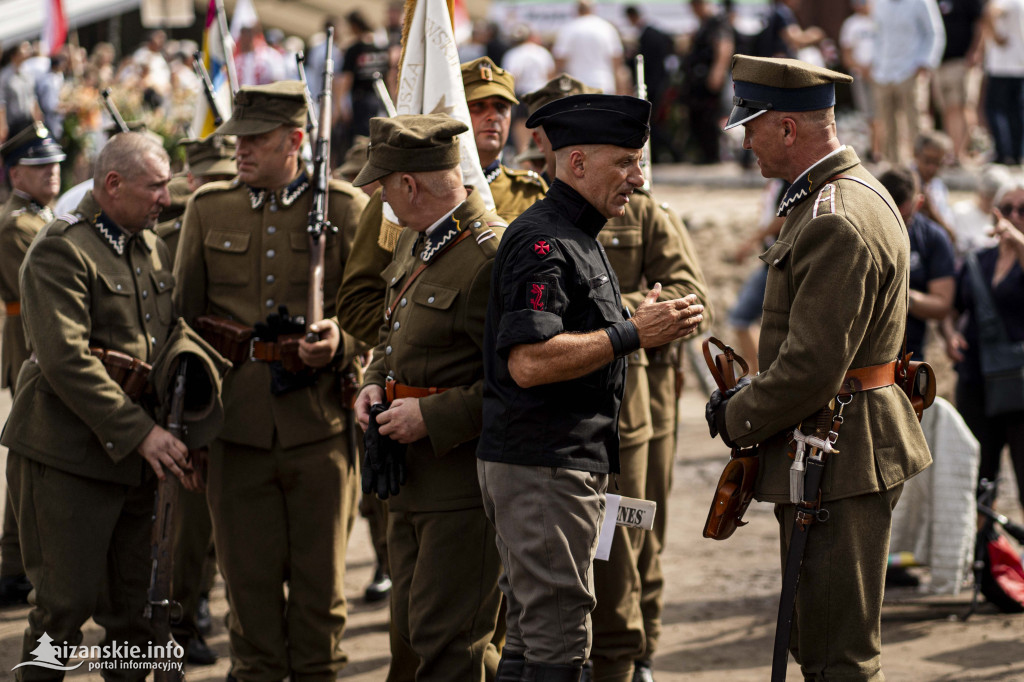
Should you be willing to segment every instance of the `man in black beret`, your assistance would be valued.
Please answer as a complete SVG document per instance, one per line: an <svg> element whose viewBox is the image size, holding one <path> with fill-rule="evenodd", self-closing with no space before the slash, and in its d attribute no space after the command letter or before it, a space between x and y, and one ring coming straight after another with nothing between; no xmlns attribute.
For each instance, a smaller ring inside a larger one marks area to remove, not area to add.
<svg viewBox="0 0 1024 682"><path fill-rule="evenodd" d="M622 215L633 191L644 184L639 159L649 131L650 104L637 98L606 95L578 95L555 101L537 110L527 121L528 128L543 125L557 157L556 177L546 197L526 210L507 231L496 256L484 337L485 380L482 436L477 450L479 479L486 513L495 527L497 546L505 569L499 584L508 602L507 639L496 679L578 680L591 644L589 617L594 606L592 564L604 509L608 474L618 472L618 414L625 377L625 357L640 348L659 346L691 333L703 318L695 296L657 303L661 285L656 283L631 320L623 312L618 282L596 237L609 218Z"/></svg>

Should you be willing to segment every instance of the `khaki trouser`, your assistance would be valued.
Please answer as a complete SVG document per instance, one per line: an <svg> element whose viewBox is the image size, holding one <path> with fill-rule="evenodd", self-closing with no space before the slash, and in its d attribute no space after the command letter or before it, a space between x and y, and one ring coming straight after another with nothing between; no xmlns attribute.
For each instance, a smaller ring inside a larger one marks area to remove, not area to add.
<svg viewBox="0 0 1024 682"><path fill-rule="evenodd" d="M644 546L648 531L616 526L608 561L594 561L594 585L597 604L592 614L593 628L593 644L591 654L594 682L629 682L632 678L635 661L641 657L645 649L644 623L640 606L641 584L638 569L638 558ZM620 474L617 478L618 488L614 492L625 497L644 498L648 445L646 441L620 449ZM659 508L655 518L662 512Z"/></svg>
<svg viewBox="0 0 1024 682"><path fill-rule="evenodd" d="M646 481L644 498L657 504L653 530L646 533L637 559L641 583L641 609L644 623L645 649L640 658L649 660L654 656L660 636L664 581L661 564L661 554L666 542L666 529L669 512L668 505L671 488L676 444L676 430L678 406L675 390L675 368L669 363L652 361L647 369L650 390L652 420L654 435L648 444Z"/></svg>
<svg viewBox="0 0 1024 682"><path fill-rule="evenodd" d="M413 652L418 664L414 676L409 676L408 667L403 665L405 677L398 676L394 670L389 672L388 680L447 681L483 682L485 654L491 641L498 615L500 596L498 585L500 566L493 528L480 507L466 510L434 512L389 512L388 547L393 583L391 601L392 631L403 643L403 650Z"/></svg>
<svg viewBox="0 0 1024 682"><path fill-rule="evenodd" d="M10 491L18 516L26 572L35 588L30 598L33 605L23 639L21 661L37 660L32 653L45 633L55 642L78 646L82 641L81 626L91 617L106 631L102 645L127 642L145 651L154 634L149 621L143 617L150 577L151 535L156 478L135 487L72 475L9 451L7 463L8 480L12 485ZM62 679L65 673L27 665L15 671L19 682ZM103 670L103 678L110 680L139 680L149 671L143 670Z"/></svg>
<svg viewBox="0 0 1024 682"><path fill-rule="evenodd" d="M357 505L355 468L348 454L347 435L340 434L329 439L285 450L276 441L272 450L252 448L218 440L211 444L208 495L218 558L231 605L229 624L233 677L243 682L275 682L290 677L295 682L310 680L333 680L348 660L340 645L347 616L344 588L345 554Z"/></svg>
<svg viewBox="0 0 1024 682"><path fill-rule="evenodd" d="M590 653L590 614L594 607L592 564L604 511L608 475L560 468L514 465L480 460L477 465L485 511L496 532L496 543L504 570L498 584L508 603L506 651L524 655L528 662L547 664L581 665Z"/></svg>
<svg viewBox="0 0 1024 682"><path fill-rule="evenodd" d="M903 82L895 83L874 83L874 90L876 101L876 120L881 121L883 137L882 152L885 161L892 163L901 163L909 159L909 151L901 151L901 140L908 145L913 145L920 128L917 100L917 78L915 74Z"/></svg>
<svg viewBox="0 0 1024 682"><path fill-rule="evenodd" d="M188 491L179 485L175 519L173 574L173 599L181 605L181 620L171 625L176 641L185 646L187 640L199 636L195 621L195 613L200 597L209 592L215 573L215 560L212 556L213 538L212 523L205 492L198 493Z"/></svg>
<svg viewBox="0 0 1024 682"><path fill-rule="evenodd" d="M25 573L19 540L17 518L15 513L10 493L6 497L4 509L2 537L0 537L0 578L19 576Z"/></svg>
<svg viewBox="0 0 1024 682"><path fill-rule="evenodd" d="M883 682L885 678L881 671L881 611L888 554L892 511L904 487L900 484L886 492L874 493L822 503L829 513L827 522L813 524L809 532L801 570L789 648L807 680L835 680L849 682ZM794 505L775 505L775 514L780 523L781 557L784 571L789 539L793 531Z"/></svg>

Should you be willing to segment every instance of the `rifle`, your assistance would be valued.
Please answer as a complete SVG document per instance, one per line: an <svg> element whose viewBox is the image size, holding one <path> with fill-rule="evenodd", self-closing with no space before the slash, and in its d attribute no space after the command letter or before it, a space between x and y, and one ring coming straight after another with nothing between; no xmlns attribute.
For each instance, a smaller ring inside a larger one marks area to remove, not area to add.
<svg viewBox="0 0 1024 682"><path fill-rule="evenodd" d="M373 76L375 92L387 112L388 117L394 117L398 114L396 108L387 90L380 72L374 72Z"/></svg>
<svg viewBox="0 0 1024 682"><path fill-rule="evenodd" d="M121 133L126 133L131 131L111 98L111 91L109 87L103 90L101 94L106 108L109 114L110 114Z"/></svg>
<svg viewBox="0 0 1024 682"><path fill-rule="evenodd" d="M162 664L154 668L154 682L177 682L184 679L183 666L184 650L174 639L170 628L172 620L181 620L181 605L172 600L171 586L173 566L174 510L177 500L179 483L169 474L164 479L158 483L153 521L151 574L144 617L152 621L154 636L153 652L163 651ZM183 416L185 403L187 359L182 357L177 370L167 420L167 430L176 438L181 439L183 434Z"/></svg>
<svg viewBox="0 0 1024 682"><path fill-rule="evenodd" d="M318 137L318 122L314 112L315 111L308 84L305 68L305 53L301 50L295 54L299 79L303 85L303 93L307 107L307 138L313 139Z"/></svg>
<svg viewBox="0 0 1024 682"><path fill-rule="evenodd" d="M210 76L202 60L202 56L200 51L196 51L193 56L193 66L196 74L201 81L206 99L214 120L214 125L219 127L224 121L223 116L217 103L213 86Z"/></svg>
<svg viewBox="0 0 1024 682"><path fill-rule="evenodd" d="M337 232L337 228L329 223L327 214L328 188L330 177L330 144L332 109L332 86L334 74L333 48L334 28L329 26L324 48L326 52L324 63L322 89L319 95L319 118L318 133L314 148L314 163L312 183L312 201L308 216L308 230L310 247L310 271L306 321L307 326L323 320L323 293L325 246L324 231ZM317 333L307 332L307 341L314 342L319 339Z"/></svg>
<svg viewBox="0 0 1024 682"><path fill-rule="evenodd" d="M637 98L647 100L647 89L645 81L645 68L644 57L641 53L636 55L635 69ZM651 147L650 137L644 144L641 161L641 167L643 171L644 181L643 189L649 191L651 187L652 178Z"/></svg>

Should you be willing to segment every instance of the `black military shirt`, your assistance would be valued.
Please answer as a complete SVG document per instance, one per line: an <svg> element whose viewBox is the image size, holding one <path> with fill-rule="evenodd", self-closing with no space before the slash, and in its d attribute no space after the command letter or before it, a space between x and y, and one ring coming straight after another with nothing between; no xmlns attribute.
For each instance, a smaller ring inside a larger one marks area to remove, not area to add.
<svg viewBox="0 0 1024 682"><path fill-rule="evenodd" d="M600 473L619 472L618 414L626 373L626 359L618 359L596 371L576 379L523 389L512 379L507 364L510 351L516 345L542 342L564 332L592 332L625 319L617 279L596 236L607 220L576 191L557 179L544 197L521 214L505 232L495 260L484 337L484 361L483 428L476 456L483 460L535 466L554 466Z"/></svg>

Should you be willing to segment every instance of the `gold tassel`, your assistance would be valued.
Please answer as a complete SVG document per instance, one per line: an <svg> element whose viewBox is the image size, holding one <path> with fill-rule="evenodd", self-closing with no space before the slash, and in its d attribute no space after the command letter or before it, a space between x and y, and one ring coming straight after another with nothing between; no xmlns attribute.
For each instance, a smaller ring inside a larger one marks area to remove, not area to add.
<svg viewBox="0 0 1024 682"><path fill-rule="evenodd" d="M403 228L399 225L390 221L386 218L382 218L382 224L378 239L378 246L389 253L394 253Z"/></svg>

